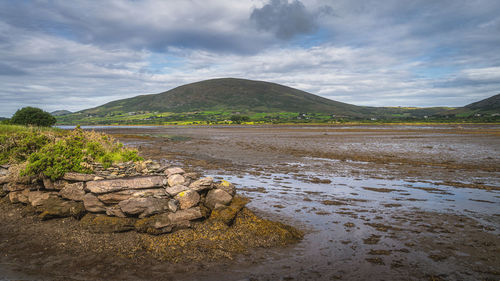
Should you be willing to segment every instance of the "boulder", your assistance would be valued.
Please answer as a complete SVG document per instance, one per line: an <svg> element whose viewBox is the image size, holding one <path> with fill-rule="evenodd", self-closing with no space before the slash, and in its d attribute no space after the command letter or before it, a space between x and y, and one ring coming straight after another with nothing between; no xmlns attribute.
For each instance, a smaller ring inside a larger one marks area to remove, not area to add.
<svg viewBox="0 0 500 281"><path fill-rule="evenodd" d="M198 204L200 200L200 196L196 191L192 190L187 190L182 192L181 192L175 196L175 199L179 201L179 205L181 210L188 209Z"/></svg>
<svg viewBox="0 0 500 281"><path fill-rule="evenodd" d="M195 181L192 183L191 183L189 187L194 190L196 191L200 191L208 189L211 189L213 186L213 178L211 177L206 177Z"/></svg>
<svg viewBox="0 0 500 281"><path fill-rule="evenodd" d="M205 206L212 210L215 209L216 204L219 204L226 205L230 203L232 199L231 195L225 191L221 189L214 189L209 191L205 199Z"/></svg>
<svg viewBox="0 0 500 281"><path fill-rule="evenodd" d="M177 186L168 187L165 189L167 193L171 196L174 196L181 192L190 189L186 186L182 185L175 185Z"/></svg>
<svg viewBox="0 0 500 281"><path fill-rule="evenodd" d="M167 206L170 211L175 213L179 208L179 201L175 199L172 199L168 201Z"/></svg>
<svg viewBox="0 0 500 281"><path fill-rule="evenodd" d="M187 179L194 180L192 181L199 179L199 177L198 173L194 172L190 172L192 173L185 173L183 176Z"/></svg>
<svg viewBox="0 0 500 281"><path fill-rule="evenodd" d="M77 183L68 184L63 187L59 192L59 195L64 198L75 201L83 201L83 198L85 194L84 187L84 182L75 182Z"/></svg>
<svg viewBox="0 0 500 281"><path fill-rule="evenodd" d="M123 212L127 214L133 215L137 215L141 218L155 214L164 212L168 211L168 199L163 199L157 198L147 197L145 198L131 198L120 202L118 205Z"/></svg>
<svg viewBox="0 0 500 281"><path fill-rule="evenodd" d="M115 206L106 207L106 215L110 216L121 217L128 217L123 212L119 206L115 205Z"/></svg>
<svg viewBox="0 0 500 281"><path fill-rule="evenodd" d="M227 225L231 224L238 213L249 201L249 199L239 196L235 196L229 206L223 206L219 208L215 207L215 208L211 213L210 218L209 216L209 221L219 221L224 223Z"/></svg>
<svg viewBox="0 0 500 281"><path fill-rule="evenodd" d="M58 197L51 197L46 200L39 206L36 207L36 212L40 213L39 218L43 220L52 218L67 217L71 216L77 218L81 218L85 212L85 208L82 202L68 201L62 199Z"/></svg>
<svg viewBox="0 0 500 281"><path fill-rule="evenodd" d="M106 210L105 205L94 195L90 193L87 193L83 198L83 203L85 207L86 210L90 212L105 212Z"/></svg>
<svg viewBox="0 0 500 281"><path fill-rule="evenodd" d="M168 195L165 190L166 189L160 188L155 189L131 190L126 190L98 195L99 200L107 204L116 204L122 201L129 199L133 197L158 197L156 198L168 197Z"/></svg>
<svg viewBox="0 0 500 281"><path fill-rule="evenodd" d="M81 225L88 229L92 232L97 233L107 233L124 232L128 231L133 230L136 219L131 218L115 217L110 217L105 215L97 214L86 214L80 221Z"/></svg>
<svg viewBox="0 0 500 281"><path fill-rule="evenodd" d="M190 221L201 218L202 216L201 212L199 207L189 209L185 210L180 210L175 213L168 213L156 215L148 218L138 220L135 225L137 231L144 232L155 235L170 232L176 229L180 229L190 227Z"/></svg>
<svg viewBox="0 0 500 281"><path fill-rule="evenodd" d="M174 174L168 177L168 186L173 187L173 186L182 185L185 183L185 179L182 175L178 174Z"/></svg>
<svg viewBox="0 0 500 281"><path fill-rule="evenodd" d="M144 177L126 178L103 180L95 181L91 181L87 182L86 188L93 193L99 194L112 192L130 189L145 189L159 187L163 187L163 176L146 176Z"/></svg>
<svg viewBox="0 0 500 281"><path fill-rule="evenodd" d="M18 191L27 190L31 189L31 186L26 184L22 184L13 182L11 182L7 184L7 190L12 192L13 191Z"/></svg>
<svg viewBox="0 0 500 281"><path fill-rule="evenodd" d="M176 167L172 167L174 168L169 168L164 171L164 172L169 178L171 175L178 174L184 174L185 172L182 168Z"/></svg>
<svg viewBox="0 0 500 281"><path fill-rule="evenodd" d="M64 174L63 178L64 180L73 181L90 181L94 180L95 176L94 174L85 174L72 172L68 172Z"/></svg>
<svg viewBox="0 0 500 281"><path fill-rule="evenodd" d="M222 180L220 183L216 184L216 188L219 189L221 189L225 191L232 196L234 196L236 192L236 190L235 186L231 183L225 180Z"/></svg>
<svg viewBox="0 0 500 281"><path fill-rule="evenodd" d="M9 181L9 180L8 176L0 176L0 184L8 183Z"/></svg>
<svg viewBox="0 0 500 281"><path fill-rule="evenodd" d="M36 191L32 191L28 193L28 200L34 208L35 207L42 205L47 200L52 197L57 197L57 193L55 192L48 192Z"/></svg>

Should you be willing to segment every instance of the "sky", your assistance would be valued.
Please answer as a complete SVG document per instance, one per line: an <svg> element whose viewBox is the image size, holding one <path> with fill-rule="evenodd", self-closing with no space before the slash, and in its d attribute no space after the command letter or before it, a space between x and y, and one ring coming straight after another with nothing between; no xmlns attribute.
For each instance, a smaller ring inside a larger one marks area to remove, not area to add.
<svg viewBox="0 0 500 281"><path fill-rule="evenodd" d="M213 0L70 0L0 0L0 116L10 117L17 109L33 105L49 112L62 109L76 111L97 106L115 100L145 94L159 93L184 84L213 78L234 77L279 83L338 101L359 105L376 106L462 106L500 93L500 0Z"/></svg>

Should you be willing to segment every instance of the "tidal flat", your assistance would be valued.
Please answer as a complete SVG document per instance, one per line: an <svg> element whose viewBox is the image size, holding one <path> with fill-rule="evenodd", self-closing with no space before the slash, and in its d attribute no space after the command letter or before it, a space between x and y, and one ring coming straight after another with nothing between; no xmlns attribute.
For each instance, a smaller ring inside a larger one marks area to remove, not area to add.
<svg viewBox="0 0 500 281"><path fill-rule="evenodd" d="M28 255L19 254L8 268L14 271L19 263L28 264L34 276L49 274L43 268L50 269L49 280L68 275L50 264L69 260L71 269L79 271L77 279L97 279L103 275L108 280L382 280L498 280L500 276L500 125L446 125L418 126L378 125L374 126L249 126L89 127L113 135L128 145L136 147L144 157L230 181L237 185L238 193L252 199L248 208L264 217L293 225L307 233L300 243L284 248L260 249L234 257L191 264L171 264L154 261L135 261L126 257L113 260L103 248L102 255L82 258L84 262L72 261L70 253L53 251L52 256L45 257L43 248Z"/></svg>

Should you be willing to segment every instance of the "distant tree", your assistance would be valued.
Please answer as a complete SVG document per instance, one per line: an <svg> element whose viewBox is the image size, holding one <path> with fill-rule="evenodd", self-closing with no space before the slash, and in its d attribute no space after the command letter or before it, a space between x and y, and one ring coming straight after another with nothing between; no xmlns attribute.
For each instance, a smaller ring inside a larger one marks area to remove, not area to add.
<svg viewBox="0 0 500 281"><path fill-rule="evenodd" d="M230 119L232 121L238 124L241 124L243 122L247 122L251 119L247 116L243 115L232 115Z"/></svg>
<svg viewBox="0 0 500 281"><path fill-rule="evenodd" d="M56 118L49 113L42 110L38 108L32 107L24 107L24 108L17 110L15 114L12 117L10 121L13 124L25 125L44 126L48 127L54 125L56 122Z"/></svg>

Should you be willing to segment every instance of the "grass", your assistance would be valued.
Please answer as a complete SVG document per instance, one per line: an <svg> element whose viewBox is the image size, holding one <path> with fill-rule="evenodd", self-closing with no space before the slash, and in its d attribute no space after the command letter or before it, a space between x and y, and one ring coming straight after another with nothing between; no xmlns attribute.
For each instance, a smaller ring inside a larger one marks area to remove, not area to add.
<svg viewBox="0 0 500 281"><path fill-rule="evenodd" d="M49 177L54 180L60 178L67 172L92 173L93 163L100 163L106 168L114 163L141 160L136 151L125 147L120 143L108 135L91 131L84 131L78 128L70 131L53 128L44 128L7 125L0 125L0 164L25 164L26 168L21 171L21 176Z"/></svg>

